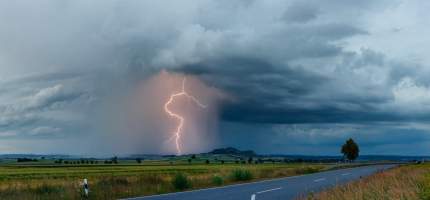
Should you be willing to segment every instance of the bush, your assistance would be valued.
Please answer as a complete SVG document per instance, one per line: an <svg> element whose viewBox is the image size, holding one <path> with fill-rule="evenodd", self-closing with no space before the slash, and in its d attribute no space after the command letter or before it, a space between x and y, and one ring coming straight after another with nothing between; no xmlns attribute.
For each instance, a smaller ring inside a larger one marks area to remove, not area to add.
<svg viewBox="0 0 430 200"><path fill-rule="evenodd" d="M182 190L186 189L190 187L190 182L188 178L185 174L181 173L177 173L173 179L172 180L172 185L173 185L175 189Z"/></svg>
<svg viewBox="0 0 430 200"><path fill-rule="evenodd" d="M231 178L235 181L242 181L249 180L253 178L252 174L249 170L241 169L236 169L231 172Z"/></svg>
<svg viewBox="0 0 430 200"><path fill-rule="evenodd" d="M306 174L315 173L321 171L317 168L309 167L304 167L302 168L297 168L296 170L296 174Z"/></svg>
<svg viewBox="0 0 430 200"><path fill-rule="evenodd" d="M224 182L223 178L221 176L215 175L212 177L212 182L213 184L218 186L223 184Z"/></svg>

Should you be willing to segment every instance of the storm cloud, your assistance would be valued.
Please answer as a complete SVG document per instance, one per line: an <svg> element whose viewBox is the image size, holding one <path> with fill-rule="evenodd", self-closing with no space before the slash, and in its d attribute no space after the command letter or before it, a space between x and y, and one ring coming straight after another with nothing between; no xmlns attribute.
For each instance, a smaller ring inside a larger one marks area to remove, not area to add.
<svg viewBox="0 0 430 200"><path fill-rule="evenodd" d="M229 96L219 106L220 118L219 131L222 145L256 149L262 153L306 153L320 146L323 154L337 154L338 145L348 137L356 137L367 148L366 153L401 153L405 140L421 148L407 153L430 152L423 147L428 143L427 127L430 117L430 82L426 76L429 72L428 45L429 22L425 20L429 4L416 1L343 1L339 0L321 1L215 1L211 0L166 2L158 1L57 1L46 0L34 2L0 1L0 120L0 149L6 152L29 152L88 153L85 146L91 146L91 138L104 135L98 130L107 123L99 116L106 114L106 105L115 104L121 96L125 96L143 81L163 70L190 75L204 81L206 85L219 89ZM69 145L41 145L55 143L60 144L66 140L77 142ZM261 137L272 138L263 144L258 142ZM79 143L84 147L75 148Z"/></svg>

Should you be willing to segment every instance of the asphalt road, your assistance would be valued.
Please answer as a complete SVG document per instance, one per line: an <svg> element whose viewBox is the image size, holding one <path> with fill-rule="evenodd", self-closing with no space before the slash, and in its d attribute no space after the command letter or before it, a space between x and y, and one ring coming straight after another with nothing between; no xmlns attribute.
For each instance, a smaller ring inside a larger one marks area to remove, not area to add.
<svg viewBox="0 0 430 200"><path fill-rule="evenodd" d="M368 176L376 172L394 167L396 165L373 165L369 166L352 168L329 171L311 174L263 181L213 188L190 191L142 197L131 198L128 200L211 200L284 200L293 199L311 192L317 192L321 190L338 184L342 184L351 181L360 179L362 177Z"/></svg>

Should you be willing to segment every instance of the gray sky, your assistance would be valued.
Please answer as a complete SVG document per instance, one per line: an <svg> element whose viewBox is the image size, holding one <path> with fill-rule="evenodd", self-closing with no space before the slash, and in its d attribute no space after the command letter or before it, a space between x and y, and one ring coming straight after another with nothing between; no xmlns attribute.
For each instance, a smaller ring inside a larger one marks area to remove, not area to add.
<svg viewBox="0 0 430 200"><path fill-rule="evenodd" d="M230 146L255 150L260 153L313 154L337 155L340 145L349 137L355 138L361 146L363 154L429 154L430 82L427 76L430 72L428 52L430 47L429 2L393 0L387 1L349 1L339 0L317 1L286 1L282 0L252 1L203 0L195 1L115 1L111 0L81 1L56 1L52 0L32 1L0 1L0 153L62 153L85 154L136 153L155 153L151 146L137 144L133 151L121 151L123 143L110 149L111 142L98 142L103 148L91 148L95 140L107 137L104 132L110 123L106 116L121 114L115 107L119 98L125 96L140 83L163 70L193 76L229 95L232 99L223 101L218 108L218 146Z"/></svg>

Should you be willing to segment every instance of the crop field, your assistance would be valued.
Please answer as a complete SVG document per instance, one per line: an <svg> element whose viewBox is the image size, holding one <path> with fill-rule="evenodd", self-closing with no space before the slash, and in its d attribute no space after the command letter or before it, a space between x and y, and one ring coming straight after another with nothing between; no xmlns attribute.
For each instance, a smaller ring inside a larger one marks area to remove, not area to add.
<svg viewBox="0 0 430 200"><path fill-rule="evenodd" d="M177 160L149 161L138 163L132 160L121 161L116 164L105 164L101 161L96 164L56 164L52 161L46 160L42 162L20 163L4 161L0 164L0 199L83 199L82 180L87 177L89 183L90 192L88 199L114 199L179 191L210 187L243 182L282 177L316 172L329 169L330 165L316 164L288 163L273 163L255 164L228 162L222 164L212 160L209 164L202 160L191 162L179 159Z"/></svg>

